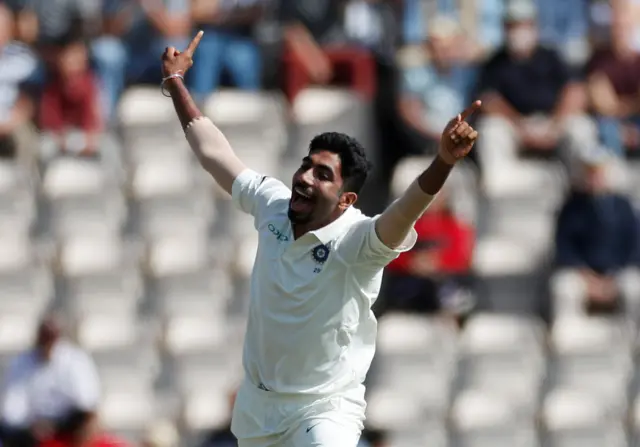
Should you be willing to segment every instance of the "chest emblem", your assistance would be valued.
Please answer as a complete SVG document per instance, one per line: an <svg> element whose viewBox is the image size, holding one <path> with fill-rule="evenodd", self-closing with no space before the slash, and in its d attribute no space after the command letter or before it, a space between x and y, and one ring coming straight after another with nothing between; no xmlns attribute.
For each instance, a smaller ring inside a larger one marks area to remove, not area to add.
<svg viewBox="0 0 640 447"><path fill-rule="evenodd" d="M329 247L327 245L321 244L312 249L312 257L314 261L318 264L324 264L328 258L330 251Z"/></svg>

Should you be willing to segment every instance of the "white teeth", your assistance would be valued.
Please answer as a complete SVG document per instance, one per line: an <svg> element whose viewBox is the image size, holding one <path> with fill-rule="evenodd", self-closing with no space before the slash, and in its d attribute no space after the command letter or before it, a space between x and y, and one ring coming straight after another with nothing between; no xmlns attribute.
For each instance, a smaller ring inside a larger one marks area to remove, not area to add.
<svg viewBox="0 0 640 447"><path fill-rule="evenodd" d="M296 193L307 199L308 199L312 198L307 194L303 192L301 188L297 187L294 189Z"/></svg>

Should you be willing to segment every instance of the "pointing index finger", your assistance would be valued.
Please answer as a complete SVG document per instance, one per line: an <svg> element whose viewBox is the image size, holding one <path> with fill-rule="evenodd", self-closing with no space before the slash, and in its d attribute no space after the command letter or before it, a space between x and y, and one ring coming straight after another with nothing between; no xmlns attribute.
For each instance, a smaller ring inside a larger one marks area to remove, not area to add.
<svg viewBox="0 0 640 447"><path fill-rule="evenodd" d="M460 121L465 120L478 110L479 110L482 104L482 102L478 100L476 100L467 108L460 114Z"/></svg>
<svg viewBox="0 0 640 447"><path fill-rule="evenodd" d="M199 31L195 37L193 39L187 48L185 52L186 53L191 57L194 53L199 44L204 33L203 31Z"/></svg>

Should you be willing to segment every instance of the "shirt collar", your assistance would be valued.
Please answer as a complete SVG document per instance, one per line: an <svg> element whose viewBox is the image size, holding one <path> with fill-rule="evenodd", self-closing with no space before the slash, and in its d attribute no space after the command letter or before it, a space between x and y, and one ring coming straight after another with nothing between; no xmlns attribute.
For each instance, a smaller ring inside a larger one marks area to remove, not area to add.
<svg viewBox="0 0 640 447"><path fill-rule="evenodd" d="M326 226L310 232L310 234L314 235L321 243L326 245L333 240L337 239L340 235L344 234L345 229L353 222L358 213L356 209L351 206L338 218Z"/></svg>

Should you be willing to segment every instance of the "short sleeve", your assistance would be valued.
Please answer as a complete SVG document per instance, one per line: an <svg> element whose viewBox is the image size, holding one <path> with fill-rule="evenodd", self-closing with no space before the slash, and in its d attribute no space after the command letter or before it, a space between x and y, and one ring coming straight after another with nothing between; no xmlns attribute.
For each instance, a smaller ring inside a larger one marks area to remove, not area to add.
<svg viewBox="0 0 640 447"><path fill-rule="evenodd" d="M73 363L73 367L69 370L72 378L70 393L75 407L80 410L85 411L93 411L97 409L100 397L100 381L97 369L91 357L87 354L83 352L79 352L76 359Z"/></svg>
<svg viewBox="0 0 640 447"><path fill-rule="evenodd" d="M270 207L279 202L288 201L291 196L290 190L280 181L272 177L260 174L250 169L246 169L235 178L232 187L232 198L234 205L242 211L251 215L256 219L256 223L264 216L268 213Z"/></svg>
<svg viewBox="0 0 640 447"><path fill-rule="evenodd" d="M3 386L0 392L0 417L3 424L13 428L20 428L28 425L30 416L27 393L26 384L23 379L24 375L23 360L24 359L21 355L12 361L3 380Z"/></svg>
<svg viewBox="0 0 640 447"><path fill-rule="evenodd" d="M379 216L371 218L366 218L355 224L343 239L340 244L340 249L341 255L348 263L363 266L369 266L373 268L383 268L396 258L402 253L411 250L415 244L417 239L417 232L412 228L406 239L400 247L393 249L387 246L380 240L375 227L376 222Z"/></svg>

